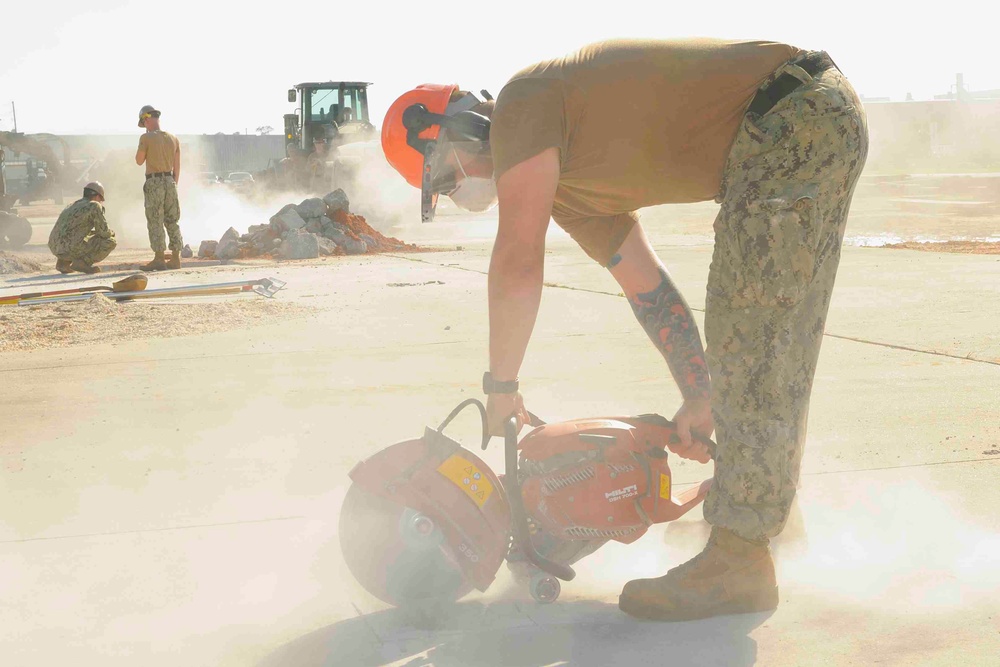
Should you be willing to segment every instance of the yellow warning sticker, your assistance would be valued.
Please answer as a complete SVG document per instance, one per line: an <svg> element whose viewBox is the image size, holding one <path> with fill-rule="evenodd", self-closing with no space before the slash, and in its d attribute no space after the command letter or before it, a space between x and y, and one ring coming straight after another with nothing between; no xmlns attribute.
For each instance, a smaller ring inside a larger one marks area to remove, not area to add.
<svg viewBox="0 0 1000 667"><path fill-rule="evenodd" d="M661 473L660 476L659 492L660 498L667 500L671 500L671 479L669 475Z"/></svg>
<svg viewBox="0 0 1000 667"><path fill-rule="evenodd" d="M490 481L475 464L456 453L444 461L436 470L459 487L481 508L492 494L494 489Z"/></svg>

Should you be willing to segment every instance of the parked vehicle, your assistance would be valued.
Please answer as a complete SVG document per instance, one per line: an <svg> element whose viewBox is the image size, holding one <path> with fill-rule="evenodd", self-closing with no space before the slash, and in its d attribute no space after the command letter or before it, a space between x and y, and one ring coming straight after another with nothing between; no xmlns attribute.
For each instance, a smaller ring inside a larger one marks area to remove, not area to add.
<svg viewBox="0 0 1000 667"><path fill-rule="evenodd" d="M255 181L251 173L247 172L230 172L226 179L226 184L235 191L240 192L251 192L255 186Z"/></svg>

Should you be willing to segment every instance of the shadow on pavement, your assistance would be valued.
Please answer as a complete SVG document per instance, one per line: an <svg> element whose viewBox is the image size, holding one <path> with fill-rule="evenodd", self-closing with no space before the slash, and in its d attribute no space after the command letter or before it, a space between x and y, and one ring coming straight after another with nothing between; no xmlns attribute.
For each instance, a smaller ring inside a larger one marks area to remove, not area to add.
<svg viewBox="0 0 1000 667"><path fill-rule="evenodd" d="M298 638L274 651L257 667L315 667L336 665L422 667L540 667L550 665L610 665L663 664L739 667L755 664L758 645L748 634L768 619L771 613L734 616L684 623L655 623L635 621L621 613L614 604L591 601L566 601L543 607L531 603L505 601L490 603L470 602L454 605L428 629L428 623L395 608L343 621Z"/></svg>

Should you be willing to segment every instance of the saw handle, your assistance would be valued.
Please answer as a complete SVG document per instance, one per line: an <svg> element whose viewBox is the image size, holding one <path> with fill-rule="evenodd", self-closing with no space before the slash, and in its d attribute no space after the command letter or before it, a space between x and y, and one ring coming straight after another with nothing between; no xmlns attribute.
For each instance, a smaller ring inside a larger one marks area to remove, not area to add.
<svg viewBox="0 0 1000 667"><path fill-rule="evenodd" d="M527 518L524 507L518 472L517 425L515 417L510 417L504 424L505 450L505 471L504 483L511 509L512 525L515 539L527 558L535 567L564 581L572 581L576 575L572 567L551 561L538 554L531 541Z"/></svg>
<svg viewBox="0 0 1000 667"><path fill-rule="evenodd" d="M704 464L714 459L718 446L711 438L692 432L692 441L705 445L707 450L707 457L696 457L692 456L685 450L680 450L681 441L679 436L675 433L671 435L666 444L667 448L676 455L684 459L691 460Z"/></svg>

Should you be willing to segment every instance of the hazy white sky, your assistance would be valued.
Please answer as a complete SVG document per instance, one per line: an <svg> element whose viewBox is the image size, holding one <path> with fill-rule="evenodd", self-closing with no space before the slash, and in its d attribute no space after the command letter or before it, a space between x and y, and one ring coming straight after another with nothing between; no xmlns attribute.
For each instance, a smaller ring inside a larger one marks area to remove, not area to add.
<svg viewBox="0 0 1000 667"><path fill-rule="evenodd" d="M294 83L313 80L366 80L376 83L369 93L373 120L379 128L386 108L400 93L422 82L456 83L476 91L484 87L496 94L511 74L526 65L604 38L706 36L784 41L804 48L828 50L862 95L925 99L947 92L960 71L972 90L1000 88L995 47L998 29L991 15L976 10L986 5L964 0L942 3L880 3L874 0L701 2L616 0L605 2L526 0L429 2L367 2L302 0L280 3L104 0L100 2L5 2L0 65L0 129L11 129L10 100L16 101L18 129L25 132L82 133L137 133L137 110L147 102L161 108L163 127L175 133L253 132L257 126L270 125L280 131L282 114L293 111L285 92Z"/></svg>

